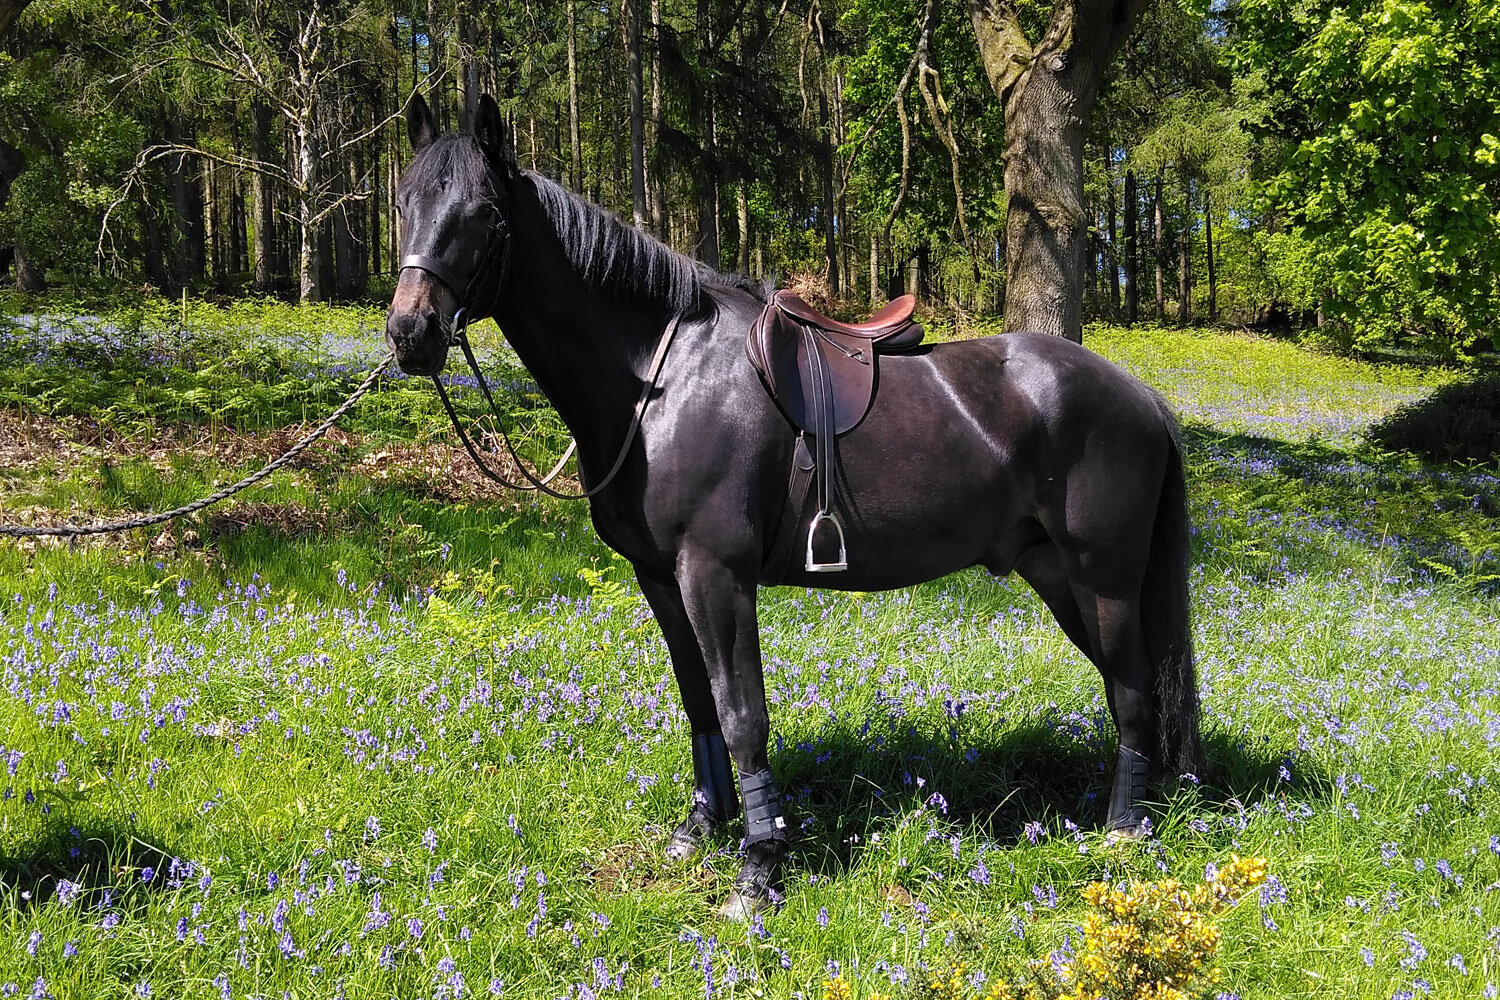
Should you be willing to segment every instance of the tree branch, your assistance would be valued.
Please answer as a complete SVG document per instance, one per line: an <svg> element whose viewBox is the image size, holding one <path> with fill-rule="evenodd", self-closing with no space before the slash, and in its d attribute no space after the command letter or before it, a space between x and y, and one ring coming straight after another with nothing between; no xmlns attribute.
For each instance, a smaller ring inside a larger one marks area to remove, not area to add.
<svg viewBox="0 0 1500 1000"><path fill-rule="evenodd" d="M4 34L19 17L26 7L30 4L31 0L0 0L0 34Z"/></svg>
<svg viewBox="0 0 1500 1000"><path fill-rule="evenodd" d="M883 223L883 234L886 244L890 243L891 228L909 189L911 140L910 121L905 102L905 98L915 75L924 60L929 40L937 22L937 11L936 0L928 0L914 53L902 77L898 83L893 100L901 127L902 139L902 168L897 195Z"/></svg>

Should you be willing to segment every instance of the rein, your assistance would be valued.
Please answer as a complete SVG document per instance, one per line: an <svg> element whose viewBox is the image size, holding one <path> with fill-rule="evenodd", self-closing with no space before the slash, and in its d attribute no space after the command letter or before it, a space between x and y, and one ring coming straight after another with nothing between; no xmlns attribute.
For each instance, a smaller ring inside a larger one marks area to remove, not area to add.
<svg viewBox="0 0 1500 1000"><path fill-rule="evenodd" d="M514 483L501 476L488 466L465 431L439 376L433 375L434 384L453 425L469 455L484 476L508 488L521 491L539 491L560 499L587 499L597 494L608 486L622 469L631 446L639 430L647 406L663 367L668 349L680 324L680 316L674 315L658 343L633 411L632 420L612 466L599 483L576 494L564 493L551 488L549 484L558 476L576 449L576 441L571 440L564 454L546 476L538 478L525 467L504 430L497 407L486 380L469 344L463 325L455 329L454 340L461 348L494 415L496 426L511 458L529 485Z"/></svg>
<svg viewBox="0 0 1500 1000"><path fill-rule="evenodd" d="M432 276L459 298L460 305L454 315L451 344L459 345L488 405L506 450L527 483L513 483L497 473L487 464L465 430L438 373L432 377L440 399L467 453L483 476L507 488L520 491L539 491L558 499L587 499L606 489L621 470L644 417L645 410L665 362L667 352L680 324L680 315L674 314L660 339L649 366L626 435L612 466L600 482L576 494L559 492L550 486L576 451L576 440L570 439L568 447L550 472L539 478L526 468L507 435L491 390L466 336L474 300L498 260L499 273L484 313L492 316L509 274L509 229L503 218L493 227L480 265L461 291L459 279L443 260L421 254L403 255L398 272L415 268Z"/></svg>

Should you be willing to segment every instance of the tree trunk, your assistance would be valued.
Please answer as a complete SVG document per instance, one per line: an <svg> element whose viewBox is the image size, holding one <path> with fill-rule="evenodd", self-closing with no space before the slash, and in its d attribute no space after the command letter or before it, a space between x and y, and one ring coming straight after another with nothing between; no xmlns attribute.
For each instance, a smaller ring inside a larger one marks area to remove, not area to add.
<svg viewBox="0 0 1500 1000"><path fill-rule="evenodd" d="M1137 276L1138 214L1138 197L1136 179L1133 169L1126 169L1124 190L1125 211L1124 262L1125 290L1125 321L1129 324L1137 323L1139 307L1139 292Z"/></svg>
<svg viewBox="0 0 1500 1000"><path fill-rule="evenodd" d="M643 69L640 52L641 34L641 0L626 0L627 22L627 73L628 77L632 215L635 226L643 230L647 223L646 182L644 148Z"/></svg>
<svg viewBox="0 0 1500 1000"><path fill-rule="evenodd" d="M28 293L40 293L48 290L44 271L33 263L22 241L18 240L14 247L13 266L15 277L15 287L17 291Z"/></svg>
<svg viewBox="0 0 1500 1000"><path fill-rule="evenodd" d="M32 0L0 0L0 35L4 34L29 4Z"/></svg>
<svg viewBox="0 0 1500 1000"><path fill-rule="evenodd" d="M1165 239L1164 232L1163 184L1163 169L1158 169L1154 183L1154 220L1156 320L1164 323L1165 315L1164 272Z"/></svg>
<svg viewBox="0 0 1500 1000"><path fill-rule="evenodd" d="M570 186L576 191L583 191L583 173L578 91L576 48L576 0L566 0L567 30L567 72L569 127L571 158Z"/></svg>
<svg viewBox="0 0 1500 1000"><path fill-rule="evenodd" d="M652 82L651 114L653 147L662 141L663 119L660 0L651 0L651 12L652 44L651 48ZM651 169L651 177L654 184L654 196L652 200L652 229L661 240L669 240L669 215L666 205L666 193L665 170L659 160Z"/></svg>
<svg viewBox="0 0 1500 1000"><path fill-rule="evenodd" d="M696 0L696 30L698 71L705 79L691 87L689 98L690 117L698 133L699 153L695 166L697 221L694 256L715 268L719 266L718 222L717 203L718 168L714 135L714 106L710 87L705 83L712 52L712 44L709 0Z"/></svg>
<svg viewBox="0 0 1500 1000"><path fill-rule="evenodd" d="M1217 323L1217 288L1211 217L1210 194L1208 189L1205 185L1203 197L1203 206L1206 247L1206 264L1209 290L1208 295L1208 318L1210 323Z"/></svg>
<svg viewBox="0 0 1500 1000"><path fill-rule="evenodd" d="M822 197L821 213L825 255L825 275L830 299L837 299L840 294L840 273L838 259L836 222L836 206L834 194L834 167L829 102L825 85L819 88L819 105L820 139L819 162Z"/></svg>
<svg viewBox="0 0 1500 1000"><path fill-rule="evenodd" d="M1069 110L1077 101L1065 81L1046 73L1033 76L1024 98L1008 102L1005 119L1006 146L1004 186L1007 199L1007 299L1004 330L1038 330L1081 342L1082 281L1087 243L1087 228L1082 199L1083 122Z"/></svg>
<svg viewBox="0 0 1500 1000"><path fill-rule="evenodd" d="M12 184L24 170L26 161L20 150L0 138L0 213L5 209ZM15 245L0 246L0 278L10 269L15 257ZM151 211L149 201L143 210L143 215L149 215ZM149 270L149 248L148 250L148 272Z"/></svg>
<svg viewBox="0 0 1500 1000"><path fill-rule="evenodd" d="M211 160L206 159L198 177L203 207L205 258L210 276L216 290L222 290L225 276L224 270L222 220L219 209L219 189L217 165Z"/></svg>
<svg viewBox="0 0 1500 1000"><path fill-rule="evenodd" d="M181 153L167 158L166 167L169 178L169 194L173 209L173 263L172 270L174 286L180 288L201 277L203 272L203 228L201 195L193 178L193 161L189 154ZM175 118L169 117L165 133L168 142L189 144Z"/></svg>
<svg viewBox="0 0 1500 1000"><path fill-rule="evenodd" d="M233 272L237 275L243 275L249 268L248 229L247 207L244 195L244 174L237 171L234 184L233 201L234 239Z"/></svg>
<svg viewBox="0 0 1500 1000"><path fill-rule="evenodd" d="M1100 237L1100 221L1096 215L1089 240L1089 299L1097 310L1100 305L1100 274L1104 269L1104 242Z"/></svg>
<svg viewBox="0 0 1500 1000"><path fill-rule="evenodd" d="M1185 200L1183 217L1179 242L1179 298L1178 319L1179 325L1185 326L1189 324L1191 319L1191 289L1192 285L1191 262L1191 207L1193 202L1191 180L1184 171Z"/></svg>
<svg viewBox="0 0 1500 1000"><path fill-rule="evenodd" d="M480 93L480 62L477 51L477 34L469 6L469 0L457 0L456 7L457 30L460 43L463 75L463 107L460 119L461 127L467 131L472 131L477 112Z"/></svg>
<svg viewBox="0 0 1500 1000"><path fill-rule="evenodd" d="M1108 246L1106 255L1109 271L1110 300L1112 316L1118 316L1121 304L1121 296L1118 253L1119 245L1117 238L1117 205L1112 173L1113 147L1107 147L1105 169L1107 196Z"/></svg>
<svg viewBox="0 0 1500 1000"><path fill-rule="evenodd" d="M370 192L366 220L365 237L368 242L371 261L369 273L377 275L382 273L382 259L383 227L380 214L382 205L384 180L382 160L382 146L386 138L377 131L370 144L371 160L369 164ZM371 121L379 120L381 103L378 97L375 104L371 109Z"/></svg>
<svg viewBox="0 0 1500 1000"><path fill-rule="evenodd" d="M1007 284L1004 329L1034 329L1082 341L1081 310L1088 220L1084 208L1082 159L1085 134L1105 69L1146 6L1147 0L1058 0L1045 33L1034 46L1028 41L1015 6L1001 0L970 0L971 17L986 75L1005 112L1005 190L1007 201Z"/></svg>
<svg viewBox="0 0 1500 1000"><path fill-rule="evenodd" d="M161 224L154 206L149 199L139 207L143 239L144 266L148 280L158 290L165 291L171 286L171 279L165 263L163 234ZM4 271L6 262L0 258L0 275Z"/></svg>
<svg viewBox="0 0 1500 1000"><path fill-rule="evenodd" d="M443 31L438 12L437 0L428 0L428 15L427 20L429 101L432 106L440 131L445 132L449 130L448 104L445 98L446 87L445 78Z"/></svg>
<svg viewBox="0 0 1500 1000"><path fill-rule="evenodd" d="M299 297L301 302L318 302L324 300L325 288L322 280L323 264L319 236L320 225L316 217L314 190L317 184L319 161L316 136L310 122L305 118L299 123L298 148L298 170L299 174L298 213L300 232L298 268L299 272Z"/></svg>
<svg viewBox="0 0 1500 1000"><path fill-rule="evenodd" d="M750 274L750 253L751 237L748 198L748 181L741 180L736 186L737 196L738 247L736 267L739 274Z"/></svg>
<svg viewBox="0 0 1500 1000"><path fill-rule="evenodd" d="M258 171L251 175L252 198L254 203L254 289L262 294L270 291L274 278L273 271L274 213L272 201L271 180ZM272 112L268 105L258 101L252 106L252 158L260 163L271 164L271 134Z"/></svg>
<svg viewBox="0 0 1500 1000"><path fill-rule="evenodd" d="M877 229L872 225L869 236L869 302L872 309L878 305L879 301L879 239Z"/></svg>
<svg viewBox="0 0 1500 1000"><path fill-rule="evenodd" d="M9 248L10 264L14 272L14 286L18 292L39 293L46 291L45 275L42 269L36 266L28 254L23 239L17 234L13 246ZM0 139L0 209L4 209L13 182L20 177L26 167L26 159L20 150Z"/></svg>
<svg viewBox="0 0 1500 1000"><path fill-rule="evenodd" d="M353 254L354 242L350 214L352 205L347 201L334 210L331 218L334 267L334 296L343 301L352 297L354 281L354 269ZM344 167L336 164L332 164L332 193L335 199L348 193Z"/></svg>

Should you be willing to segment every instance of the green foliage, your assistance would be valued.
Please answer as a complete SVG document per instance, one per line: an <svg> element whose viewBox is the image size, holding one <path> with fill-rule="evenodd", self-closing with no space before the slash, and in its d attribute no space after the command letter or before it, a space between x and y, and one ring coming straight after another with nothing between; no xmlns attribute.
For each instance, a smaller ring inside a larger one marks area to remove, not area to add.
<svg viewBox="0 0 1500 1000"><path fill-rule="evenodd" d="M919 0L852 0L840 9L839 29L859 41L840 62L846 74L846 98L852 105L843 153L853 158L851 192L872 224L880 225L891 210L900 186L903 140L892 98L913 54L925 4ZM993 231L1003 218L1003 112L982 72L976 41L966 16L940 17L930 47L949 119L961 151L961 178L970 232ZM964 257L964 269L970 269L961 244L949 153L934 130L929 109L914 85L905 98L911 133L910 189L899 221L927 236L939 232Z"/></svg>
<svg viewBox="0 0 1500 1000"><path fill-rule="evenodd" d="M1416 0L1372 0L1351 6L1322 1L1245 0L1235 7L1235 54L1240 67L1261 72L1272 113L1261 127L1266 171L1263 194L1268 205L1285 212L1321 259L1326 313L1346 326L1354 345L1385 343L1403 332L1434 340L1460 356L1493 335L1500 313L1500 211L1500 169L1494 154L1500 116L1500 5L1487 1L1430 4Z"/></svg>

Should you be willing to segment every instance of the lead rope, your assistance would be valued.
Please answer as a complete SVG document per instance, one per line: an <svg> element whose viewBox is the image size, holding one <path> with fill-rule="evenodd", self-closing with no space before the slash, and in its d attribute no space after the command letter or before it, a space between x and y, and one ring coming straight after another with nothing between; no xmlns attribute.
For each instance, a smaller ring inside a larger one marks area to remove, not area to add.
<svg viewBox="0 0 1500 1000"><path fill-rule="evenodd" d="M505 431L496 405L483 373L466 337L467 316L455 325L454 339L460 347L495 418L496 427L510 457L529 485L513 483L497 473L485 462L465 431L439 376L433 375L434 384L453 425L467 452L484 476L508 488L523 491L538 491L560 499L587 499L599 493L609 485L621 470L639 429L651 395L654 391L672 341L680 324L680 315L674 315L660 339L650 364L624 440L612 466L600 482L580 493L570 494L552 489L549 485L559 474L576 449L576 441L571 440L563 456L546 476L539 478L528 470L518 455Z"/></svg>
<svg viewBox="0 0 1500 1000"><path fill-rule="evenodd" d="M150 526L190 514L217 503L258 483L285 465L325 435L352 406L371 389L393 359L389 353L340 406L312 431L297 442L283 454L259 470L233 484L195 501L169 511L128 519L84 525L0 526L0 536L17 537L55 536L75 537L115 532Z"/></svg>

